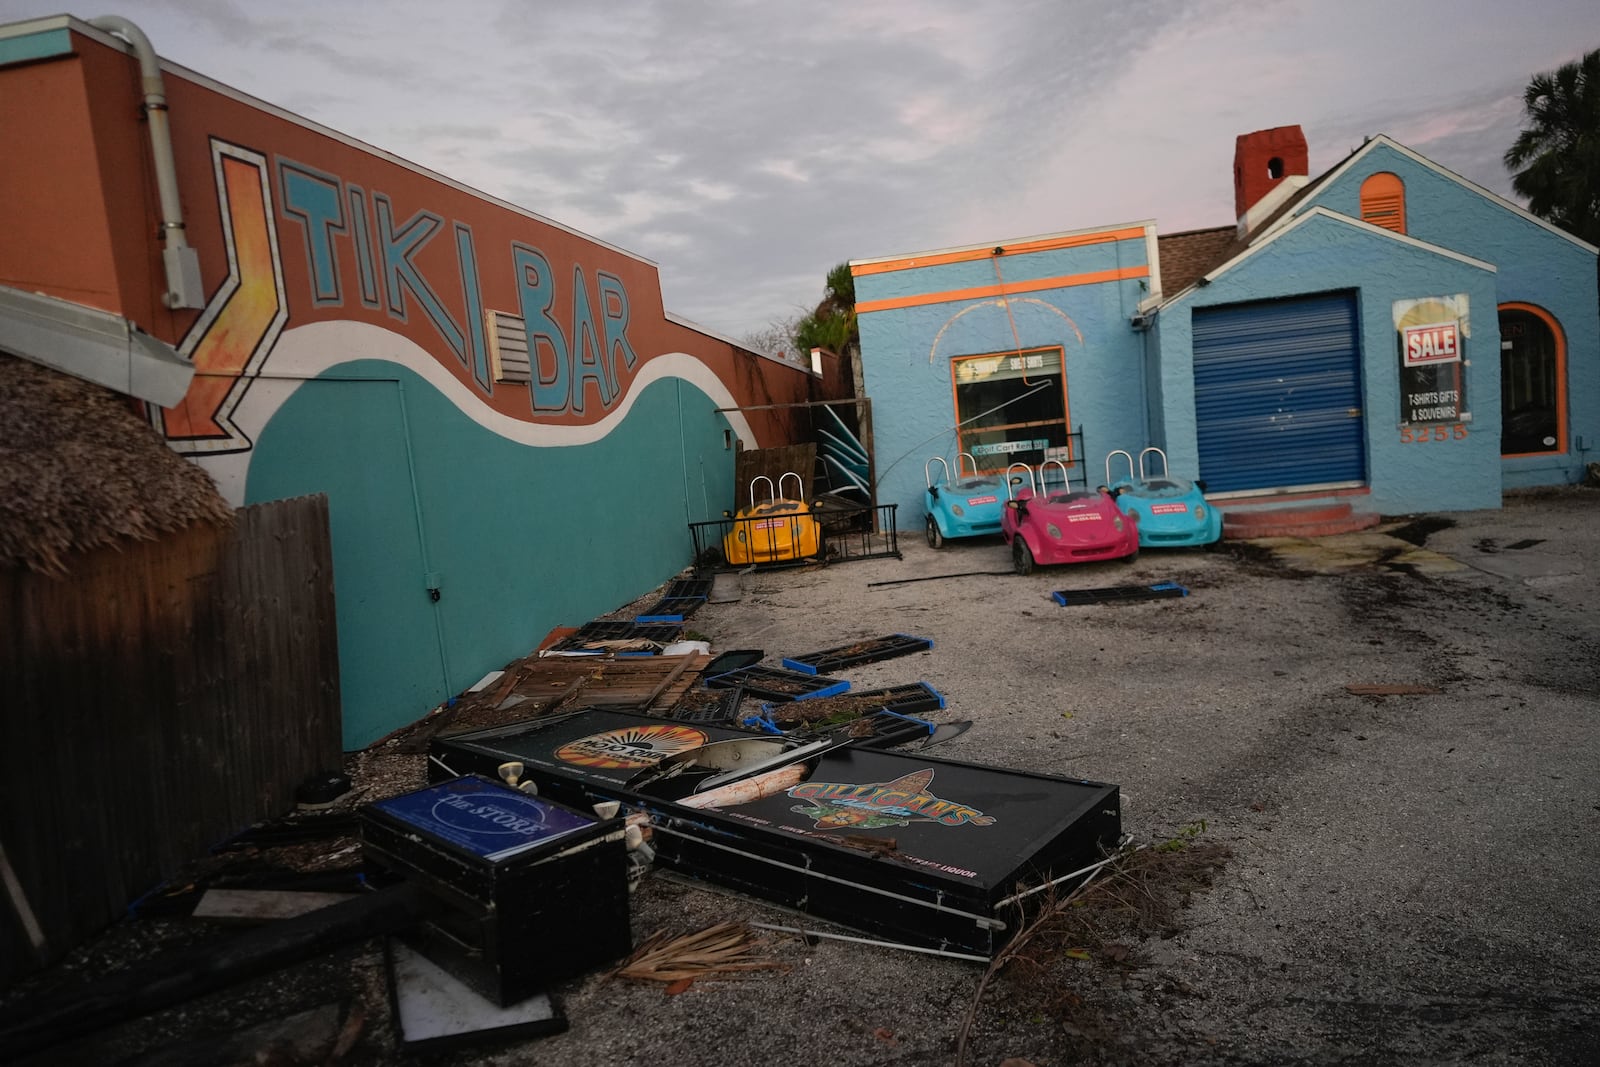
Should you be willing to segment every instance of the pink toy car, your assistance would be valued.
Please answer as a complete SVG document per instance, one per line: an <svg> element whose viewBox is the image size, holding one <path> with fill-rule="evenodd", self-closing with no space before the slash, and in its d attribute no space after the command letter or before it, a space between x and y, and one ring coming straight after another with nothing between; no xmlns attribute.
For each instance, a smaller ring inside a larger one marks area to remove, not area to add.
<svg viewBox="0 0 1600 1067"><path fill-rule="evenodd" d="M1034 469L1023 463L1012 464L1006 471L1008 498L1002 517L1002 534L1011 546L1015 571L1022 576L1031 573L1036 563L1042 565L1136 558L1139 549L1137 517L1122 512L1106 490L1072 491L1066 464L1051 459L1040 466L1036 483ZM1061 468L1062 486L1051 488L1045 482L1051 465ZM1012 473L1019 469L1027 473L1026 484L1020 474L1013 479Z"/></svg>

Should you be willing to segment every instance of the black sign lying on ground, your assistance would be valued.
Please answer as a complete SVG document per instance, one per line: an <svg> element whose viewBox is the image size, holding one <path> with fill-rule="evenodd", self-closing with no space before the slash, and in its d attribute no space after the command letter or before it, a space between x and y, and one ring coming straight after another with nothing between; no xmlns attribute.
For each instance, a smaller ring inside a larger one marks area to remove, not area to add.
<svg viewBox="0 0 1600 1067"><path fill-rule="evenodd" d="M849 747L831 750L807 764L805 779L770 796L717 810L687 810L666 804L658 815L656 844L660 864L904 944L989 957L1015 930L1021 911L1005 903L1021 886L1038 884L1096 862L1121 834L1117 786L899 753Z"/></svg>

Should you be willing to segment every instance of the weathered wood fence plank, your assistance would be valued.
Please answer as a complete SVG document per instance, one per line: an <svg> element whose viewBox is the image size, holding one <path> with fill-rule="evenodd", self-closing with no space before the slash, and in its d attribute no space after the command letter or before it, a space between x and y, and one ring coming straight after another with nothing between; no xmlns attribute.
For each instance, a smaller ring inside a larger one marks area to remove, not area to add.
<svg viewBox="0 0 1600 1067"><path fill-rule="evenodd" d="M333 583L326 497L313 496L243 508L231 530L200 524L158 540L79 555L65 580L7 568L0 571L0 836L23 893L47 937L46 957L54 958L124 913L126 906L211 845L251 823L291 808L295 786L312 772L340 767L341 731ZM12 903L0 896L0 982L40 965Z"/></svg>

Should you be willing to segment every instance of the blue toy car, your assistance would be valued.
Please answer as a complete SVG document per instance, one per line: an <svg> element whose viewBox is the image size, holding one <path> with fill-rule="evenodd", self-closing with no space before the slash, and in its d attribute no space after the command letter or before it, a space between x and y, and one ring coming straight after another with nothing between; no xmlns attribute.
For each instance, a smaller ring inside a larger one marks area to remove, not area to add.
<svg viewBox="0 0 1600 1067"><path fill-rule="evenodd" d="M1137 468L1131 455L1123 450L1112 451L1106 458L1107 484L1120 509L1138 519L1139 544L1143 547L1174 547L1204 545L1218 541L1222 534L1222 514L1204 498L1204 483L1194 483L1168 475L1166 456L1160 448L1148 447L1140 453ZM1128 476L1114 481L1112 477L1112 458L1119 455L1127 461ZM1146 467L1146 459L1152 455L1161 457L1160 475L1153 475Z"/></svg>
<svg viewBox="0 0 1600 1067"><path fill-rule="evenodd" d="M925 463L928 499L927 503L926 536L929 547L940 548L947 539L998 534L1002 533L1002 515L1006 493L1002 477L978 474L975 458L969 453L958 453L957 479L952 482L948 465L943 457L934 457ZM936 483L930 469L936 461L943 470L942 479ZM963 458L971 464L972 474L965 477L959 476Z"/></svg>

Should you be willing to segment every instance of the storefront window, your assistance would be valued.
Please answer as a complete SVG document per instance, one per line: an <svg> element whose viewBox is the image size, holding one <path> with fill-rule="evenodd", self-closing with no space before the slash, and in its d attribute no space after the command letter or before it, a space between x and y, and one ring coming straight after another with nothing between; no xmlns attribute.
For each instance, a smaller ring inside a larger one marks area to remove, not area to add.
<svg viewBox="0 0 1600 1067"><path fill-rule="evenodd" d="M1557 452L1565 450L1563 362L1560 337L1549 314L1527 305L1505 305L1500 308L1502 416L1501 452L1506 455Z"/></svg>
<svg viewBox="0 0 1600 1067"><path fill-rule="evenodd" d="M1070 465L1080 457L1071 454L1068 411L1061 348L1048 348L952 359L953 388L960 450L972 454L982 472L1002 472L1010 463L1023 462L1036 467L1046 460L1058 459Z"/></svg>

